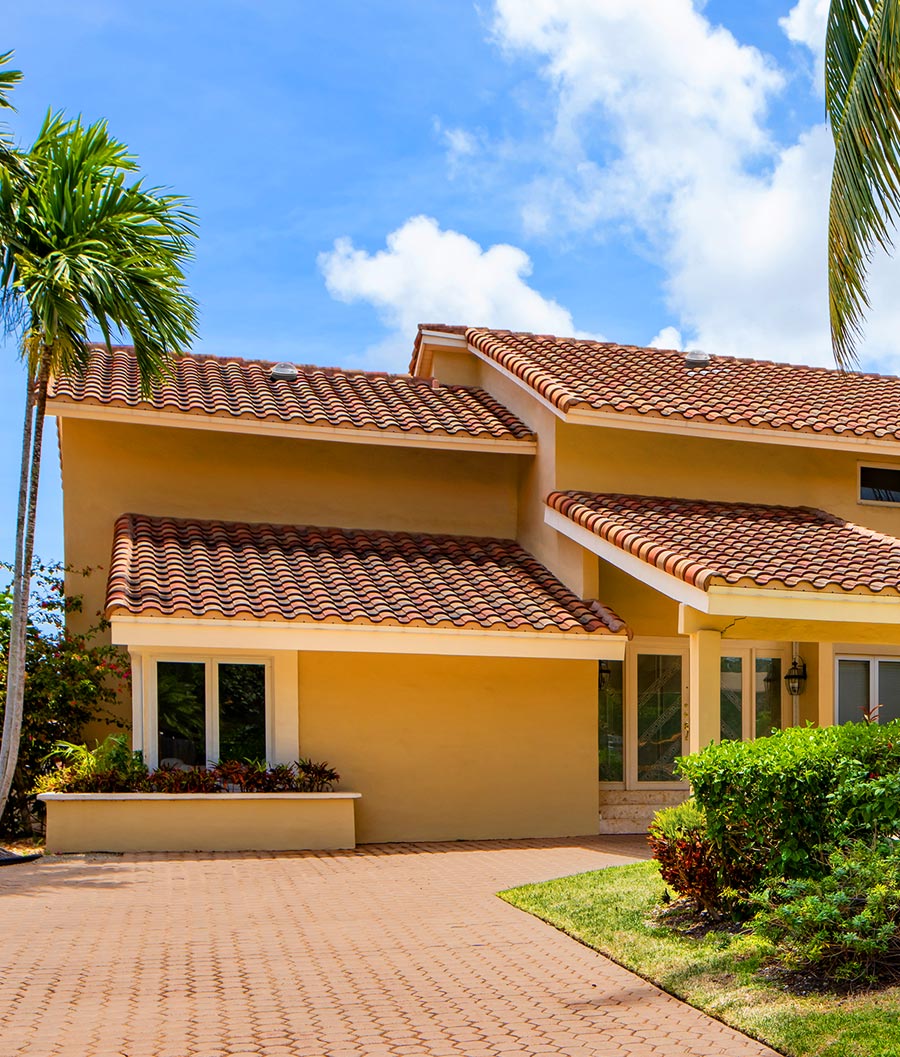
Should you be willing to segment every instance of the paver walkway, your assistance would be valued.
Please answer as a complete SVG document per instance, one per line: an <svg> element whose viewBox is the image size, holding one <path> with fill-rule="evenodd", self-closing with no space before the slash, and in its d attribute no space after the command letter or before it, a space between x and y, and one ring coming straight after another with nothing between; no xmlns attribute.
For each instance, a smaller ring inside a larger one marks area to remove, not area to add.
<svg viewBox="0 0 900 1057"><path fill-rule="evenodd" d="M564 1055L691 1057L775 1057L769 1050L674 999L493 895L502 888L646 857L645 844L636 838L370 846L353 853L94 857L54 860L0 869L0 1053L5 1057L322 1057Z"/></svg>

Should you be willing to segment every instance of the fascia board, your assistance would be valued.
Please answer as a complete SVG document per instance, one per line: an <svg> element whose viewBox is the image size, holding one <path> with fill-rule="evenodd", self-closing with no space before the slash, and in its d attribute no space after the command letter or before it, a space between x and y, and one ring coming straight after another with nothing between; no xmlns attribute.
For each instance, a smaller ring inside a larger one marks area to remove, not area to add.
<svg viewBox="0 0 900 1057"><path fill-rule="evenodd" d="M783 430L743 427L735 425L723 426L687 421L672 417L660 418L612 412L605 412L579 407L560 415L567 423L618 429L746 443L757 443L830 450L842 450L874 455L887 455L900 456L900 441L875 438L847 437L827 433L788 432Z"/></svg>
<svg viewBox="0 0 900 1057"><path fill-rule="evenodd" d="M545 505L544 520L549 526L639 581L676 601L689 605L703 612L707 611L708 597L706 592L689 584L626 552L572 521L551 507Z"/></svg>
<svg viewBox="0 0 900 1057"><path fill-rule="evenodd" d="M807 591L799 589L773 589L723 586L713 585L708 590L708 606L705 612L711 615L757 617L780 619L900 625L900 598L896 595L881 595Z"/></svg>
<svg viewBox="0 0 900 1057"><path fill-rule="evenodd" d="M545 507L545 522L572 540L648 586L673 599L709 616L770 618L774 619L884 624L900 624L900 598L896 595L879 595L805 591L801 589L774 589L712 585L705 591L687 584L613 545L549 507Z"/></svg>
<svg viewBox="0 0 900 1057"><path fill-rule="evenodd" d="M112 642L133 648L247 649L260 651L301 650L344 652L453 655L464 656L532 657L595 660L622 660L628 639L625 635L510 632L482 632L455 628L385 627L365 625L199 618L170 618L154 616L112 615Z"/></svg>
<svg viewBox="0 0 900 1057"><path fill-rule="evenodd" d="M65 401L48 401L47 412L59 419L74 418L130 424L141 424L310 440L418 448L436 450L457 450L477 452L530 455L537 451L537 440L507 440L447 434L438 435L384 430L344 429L253 418L235 418L218 415L176 413L172 412L118 407L107 405L72 403Z"/></svg>

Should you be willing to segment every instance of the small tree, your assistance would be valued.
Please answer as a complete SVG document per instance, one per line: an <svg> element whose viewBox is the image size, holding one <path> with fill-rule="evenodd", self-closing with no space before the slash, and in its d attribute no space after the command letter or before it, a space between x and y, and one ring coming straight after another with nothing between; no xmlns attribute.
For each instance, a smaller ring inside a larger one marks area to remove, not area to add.
<svg viewBox="0 0 900 1057"><path fill-rule="evenodd" d="M53 768L46 758L58 741L79 739L84 725L94 720L117 721L110 708L127 685L129 676L128 656L99 638L107 624L102 619L84 634L76 634L66 629L66 615L82 611L81 597L66 597L62 567L35 563L28 614L23 725L18 761L2 828L9 836L32 832L40 825L32 792L37 777ZM6 696L6 656L11 622L12 598L8 590L0 593L0 715L3 716Z"/></svg>
<svg viewBox="0 0 900 1057"><path fill-rule="evenodd" d="M50 377L84 369L92 353L91 330L98 330L108 347L118 335L130 335L144 389L168 371L173 358L189 345L196 333L196 304L186 291L183 267L190 258L196 222L184 199L157 188L145 188L140 178L128 183L138 164L122 143L111 137L104 121L89 125L53 113L47 117L34 144L23 158L23 176L0 167L0 307L7 328L21 335L21 354L26 366L25 411L9 636L7 697L0 750L0 818L16 771L22 725L29 593L45 408Z"/></svg>

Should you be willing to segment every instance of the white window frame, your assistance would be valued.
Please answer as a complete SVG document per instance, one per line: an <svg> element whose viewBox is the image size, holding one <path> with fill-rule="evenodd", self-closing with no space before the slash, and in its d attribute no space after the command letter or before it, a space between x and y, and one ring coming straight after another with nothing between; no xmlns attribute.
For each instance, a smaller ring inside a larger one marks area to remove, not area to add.
<svg viewBox="0 0 900 1057"><path fill-rule="evenodd" d="M267 762L274 759L272 660L271 656L168 652L164 653L143 654L142 659L143 691L142 697L144 738L142 749L145 763L152 770L159 766L158 700L157 693L157 667L158 663L202 663L205 668L205 710L207 767L219 760L219 700L217 664L250 664L265 667L265 733Z"/></svg>
<svg viewBox="0 0 900 1057"><path fill-rule="evenodd" d="M869 680L869 711L879 704L878 695L880 680L872 677L872 664L884 661L900 662L900 652L895 648L887 647L883 648L868 646L865 653L855 653L847 650L835 651L834 660L834 688L833 721L836 726L840 723L840 708L839 693L840 689L839 674L839 662L844 660L849 661L863 661L868 662L870 667Z"/></svg>
<svg viewBox="0 0 900 1057"><path fill-rule="evenodd" d="M780 712L781 730L793 724L793 701L784 684L784 677L791 663L791 650L781 643L749 642L737 640L727 640L722 642L721 657L740 657L742 662L742 741L756 740L756 701L754 681L757 657L781 659L780 698Z"/></svg>
<svg viewBox="0 0 900 1057"><path fill-rule="evenodd" d="M687 788L687 783L683 781L649 782L638 781L637 768L638 723L637 710L637 659L640 654L664 656L680 656L682 664L682 755L686 750L685 725L688 712L690 655L689 644L670 638L649 638L636 638L629 643L626 651L624 675L625 682L623 697L626 715L624 729L626 733L625 758L625 789L629 791L680 790ZM603 783L604 789L614 784Z"/></svg>
<svg viewBox="0 0 900 1057"><path fill-rule="evenodd" d="M626 783L628 768L628 747L630 739L628 728L628 706L627 697L628 673L628 665L627 656L620 661L612 662L622 664L622 705L623 715L622 729L623 779L616 781L608 781L598 780L600 788L606 791L616 790L625 791ZM598 709L599 705L599 683L598 685Z"/></svg>
<svg viewBox="0 0 900 1057"><path fill-rule="evenodd" d="M900 502L894 502L883 500L877 500L863 499L861 495L862 487L861 477L863 468L892 470L900 474L900 464L894 463L882 463L867 461L858 461L857 466L857 477L856 500L858 505L882 507L896 510L900 509Z"/></svg>

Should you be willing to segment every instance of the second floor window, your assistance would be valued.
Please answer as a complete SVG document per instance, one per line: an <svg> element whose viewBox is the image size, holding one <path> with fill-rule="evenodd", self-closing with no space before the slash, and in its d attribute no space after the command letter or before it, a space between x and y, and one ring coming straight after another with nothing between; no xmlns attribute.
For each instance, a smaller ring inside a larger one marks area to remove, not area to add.
<svg viewBox="0 0 900 1057"><path fill-rule="evenodd" d="M896 469L884 467L860 466L860 480L859 497L861 501L900 504L900 468Z"/></svg>

